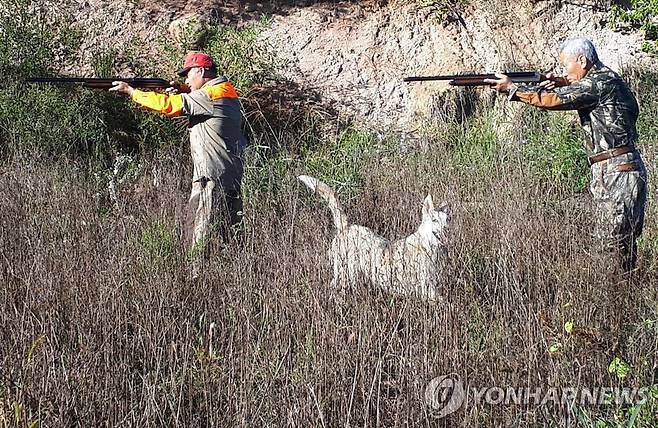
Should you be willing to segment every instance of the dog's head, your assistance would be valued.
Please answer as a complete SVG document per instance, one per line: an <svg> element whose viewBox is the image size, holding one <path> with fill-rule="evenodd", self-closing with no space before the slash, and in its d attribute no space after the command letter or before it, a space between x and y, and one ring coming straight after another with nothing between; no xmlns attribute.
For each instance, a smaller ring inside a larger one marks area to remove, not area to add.
<svg viewBox="0 0 658 428"><path fill-rule="evenodd" d="M444 241L445 233L445 229L448 223L448 205L444 202L437 210L434 206L431 195L429 195L423 200L422 213L422 221L419 230L425 236L430 239L434 238L440 242Z"/></svg>

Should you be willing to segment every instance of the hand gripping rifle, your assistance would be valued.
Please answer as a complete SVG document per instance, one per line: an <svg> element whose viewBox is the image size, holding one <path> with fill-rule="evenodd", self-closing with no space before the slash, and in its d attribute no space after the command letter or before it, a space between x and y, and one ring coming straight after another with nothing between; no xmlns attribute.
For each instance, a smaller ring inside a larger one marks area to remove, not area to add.
<svg viewBox="0 0 658 428"><path fill-rule="evenodd" d="M157 78L122 78L118 77L108 78L84 78L62 77L36 77L26 79L26 82L31 83L56 83L54 84L65 83L77 84L81 83L83 87L97 89L108 89L112 87L112 81L122 81L127 83L134 88L157 89L164 89L172 86L169 81Z"/></svg>
<svg viewBox="0 0 658 428"><path fill-rule="evenodd" d="M450 75L428 76L421 76L405 77L402 81L407 82L434 81L449 81L448 83L453 86L474 86L491 85L483 81L486 79L497 79L494 73L489 74L468 74ZM506 75L515 83L538 83L544 79L543 75L537 71L527 71L522 72L502 72Z"/></svg>

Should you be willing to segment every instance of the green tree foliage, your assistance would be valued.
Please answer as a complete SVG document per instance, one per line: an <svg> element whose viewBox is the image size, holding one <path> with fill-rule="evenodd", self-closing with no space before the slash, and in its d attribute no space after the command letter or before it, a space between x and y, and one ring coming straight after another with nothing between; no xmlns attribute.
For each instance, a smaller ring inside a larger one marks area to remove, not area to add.
<svg viewBox="0 0 658 428"><path fill-rule="evenodd" d="M626 8L618 5L613 5L611 10L610 19L611 26L616 29L621 30L628 28L639 29L644 30L645 40L641 48L644 52L655 54L658 52L658 0L631 0L630 7Z"/></svg>
<svg viewBox="0 0 658 428"><path fill-rule="evenodd" d="M256 85L263 85L273 82L277 77L277 72L280 68L282 62L256 42L257 38L264 26L268 25L267 21L262 21L240 29L224 26L213 26L209 28L207 43L205 48L210 55L218 60L221 71L229 77L240 91L245 91Z"/></svg>
<svg viewBox="0 0 658 428"><path fill-rule="evenodd" d="M0 45L0 71L6 79L0 90L0 138L4 143L0 155L22 159L53 160L62 158L77 159L94 166L110 164L117 153L136 152L147 146L155 148L172 144L181 138L173 123L165 118L154 118L147 114L133 109L125 99L103 91L83 89L74 85L43 85L25 84L24 79L28 77L57 75L59 70L76 63L82 33L76 26L72 16L66 8L52 1L18 0L0 0L0 33L3 41ZM116 51L98 52L93 65L97 76L111 76Z"/></svg>
<svg viewBox="0 0 658 428"><path fill-rule="evenodd" d="M2 39L0 46L0 72L5 77L15 78L25 74L38 74L50 71L71 63L75 57L73 53L80 44L80 34L75 28L71 26L72 20L68 11L57 2L49 0L42 1L26 0L0 0L0 35Z"/></svg>

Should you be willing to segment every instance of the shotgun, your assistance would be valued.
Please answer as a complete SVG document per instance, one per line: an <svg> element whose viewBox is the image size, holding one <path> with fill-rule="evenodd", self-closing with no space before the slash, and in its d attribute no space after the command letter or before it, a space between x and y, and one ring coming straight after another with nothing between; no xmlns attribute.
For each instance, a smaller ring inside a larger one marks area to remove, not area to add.
<svg viewBox="0 0 658 428"><path fill-rule="evenodd" d="M108 89L112 87L112 81L122 81L127 83L134 88L157 89L164 89L172 86L169 81L157 78L139 78L141 77L129 78L114 77L110 78L86 78L64 77L36 77L32 78L27 78L26 82L30 83L71 84L82 84L83 87L97 89Z"/></svg>
<svg viewBox="0 0 658 428"><path fill-rule="evenodd" d="M439 81L449 81L448 83L453 86L475 86L490 85L484 82L485 79L497 79L494 73L489 74L464 74L450 75L428 76L418 76L406 77L402 80L406 82ZM525 71L521 72L502 72L506 75L515 83L537 83L544 80L544 76L538 71Z"/></svg>

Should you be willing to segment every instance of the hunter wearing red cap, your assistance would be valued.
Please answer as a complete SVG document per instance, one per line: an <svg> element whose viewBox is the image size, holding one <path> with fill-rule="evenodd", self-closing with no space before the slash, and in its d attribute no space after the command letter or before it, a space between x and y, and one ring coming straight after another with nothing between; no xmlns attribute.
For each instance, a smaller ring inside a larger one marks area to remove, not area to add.
<svg viewBox="0 0 658 428"><path fill-rule="evenodd" d="M190 69L196 67L207 69L214 69L216 72L216 66L210 56L202 52L190 52L185 58L183 68L179 69L176 73L181 77L185 77Z"/></svg>
<svg viewBox="0 0 658 428"><path fill-rule="evenodd" d="M226 77L218 76L216 65L210 56L202 52L190 52L185 58L183 67L176 73L186 77L185 82L191 92L178 94L173 91L167 93L147 92L133 88L124 82L116 81L110 90L129 95L136 104L169 116L189 116L190 145L194 167L191 196L189 200L183 234L187 249L192 250L206 242L211 226L218 224L223 235L227 236L230 226L240 223L242 214L242 203L240 188L243 171L242 154L247 142L241 131L242 118L241 107L236 90ZM198 274L200 258L193 266L194 275Z"/></svg>

